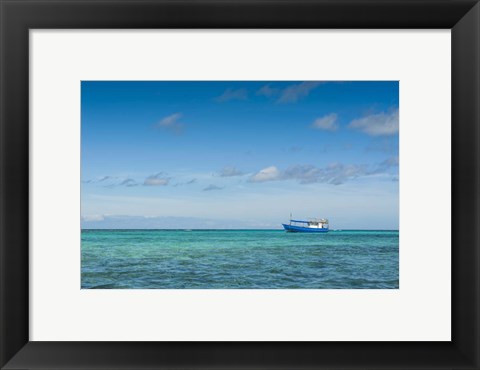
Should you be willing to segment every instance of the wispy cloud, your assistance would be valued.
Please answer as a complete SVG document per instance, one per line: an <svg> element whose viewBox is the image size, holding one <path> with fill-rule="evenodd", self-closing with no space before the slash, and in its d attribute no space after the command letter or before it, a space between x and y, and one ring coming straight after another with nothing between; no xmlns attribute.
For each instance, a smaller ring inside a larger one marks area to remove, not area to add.
<svg viewBox="0 0 480 370"><path fill-rule="evenodd" d="M333 163L325 167L321 168L311 165L296 165L288 167L285 171L280 171L277 167L273 166L263 169L250 177L249 182L256 182L278 181L287 180L295 180L302 184L323 183L339 185L351 180L364 176L389 173L391 169L398 166L398 157L391 157L378 164L370 166L354 164Z"/></svg>
<svg viewBox="0 0 480 370"><path fill-rule="evenodd" d="M91 180L83 181L83 183L93 184L97 184L107 188L113 188L121 186L132 187L140 185L134 180L135 179L122 177L112 176L104 176L99 179L95 180Z"/></svg>
<svg viewBox="0 0 480 370"><path fill-rule="evenodd" d="M209 185L203 189L203 191L207 191L220 190L224 188L222 187L216 186L216 185L211 184Z"/></svg>
<svg viewBox="0 0 480 370"><path fill-rule="evenodd" d="M167 216L141 216L117 215L113 214L107 215L100 215L95 214L91 215L81 215L81 226L85 229L250 229L252 228L256 229L277 228L281 225L275 222L239 219L239 220L225 217L217 218L191 217Z"/></svg>
<svg viewBox="0 0 480 370"><path fill-rule="evenodd" d="M116 178L117 177L109 176L105 176L101 178L96 182L103 182L109 180L115 180Z"/></svg>
<svg viewBox="0 0 480 370"><path fill-rule="evenodd" d="M183 117L183 113L175 113L161 119L156 125L157 128L160 128L169 130L176 134L180 134L183 133L184 126L179 120Z"/></svg>
<svg viewBox="0 0 480 370"><path fill-rule="evenodd" d="M359 130L369 135L374 136L385 136L394 135L399 132L399 113L398 109L388 113L383 112L378 114L374 114L358 119L353 120L349 125L350 128Z"/></svg>
<svg viewBox="0 0 480 370"><path fill-rule="evenodd" d="M219 173L219 175L222 177L228 177L239 176L243 175L243 172L232 166L225 166Z"/></svg>
<svg viewBox="0 0 480 370"><path fill-rule="evenodd" d="M272 88L269 84L265 85L258 90L257 89L256 95L264 96L269 98L274 96L278 94L281 90L277 88Z"/></svg>
<svg viewBox="0 0 480 370"><path fill-rule="evenodd" d="M262 182L278 180L281 174L277 167L273 166L271 166L261 170L255 174L250 177L249 180L251 182Z"/></svg>
<svg viewBox="0 0 480 370"><path fill-rule="evenodd" d="M307 81L299 83L292 84L282 89L274 87L269 84L263 86L258 90L256 91L256 95L263 96L270 98L275 98L277 103L294 103L303 98L309 95L311 91L318 87L322 83L317 81Z"/></svg>
<svg viewBox="0 0 480 370"><path fill-rule="evenodd" d="M345 165L341 163L333 163L324 168L320 168L310 165L297 165L287 168L282 175L282 179L287 180L297 180L300 184L319 183L327 183L335 185L339 185L363 175L367 175L367 167L363 165Z"/></svg>
<svg viewBox="0 0 480 370"><path fill-rule="evenodd" d="M303 148L299 146L294 146L296 145L292 146L291 146L286 149L282 149L284 152L285 150L291 153L295 153L299 152L303 150Z"/></svg>
<svg viewBox="0 0 480 370"><path fill-rule="evenodd" d="M148 176L145 180L143 184L145 186L164 186L169 184L170 179L169 177L165 177L164 173L161 172L156 174Z"/></svg>
<svg viewBox="0 0 480 370"><path fill-rule="evenodd" d="M299 181L300 183L304 184L316 182L321 182L319 181L323 174L323 170L312 165L294 165L296 166L291 166L285 170L280 178L284 180L294 179Z"/></svg>
<svg viewBox="0 0 480 370"><path fill-rule="evenodd" d="M196 183L198 179L194 178L190 180L185 182L178 182L172 186L174 186L174 187L186 185L190 185Z"/></svg>
<svg viewBox="0 0 480 370"><path fill-rule="evenodd" d="M389 158L388 158L382 162L377 165L370 173L372 174L385 173L389 171L390 169L398 167L399 163L399 157L397 156L393 156Z"/></svg>
<svg viewBox="0 0 480 370"><path fill-rule="evenodd" d="M128 178L124 180L118 185L123 186L132 187L140 185L136 182L136 181L130 178Z"/></svg>
<svg viewBox="0 0 480 370"><path fill-rule="evenodd" d="M332 113L325 116L316 119L312 124L312 128L319 129L319 130L332 131L332 132L337 130L339 126L337 122L337 115L336 113Z"/></svg>
<svg viewBox="0 0 480 370"><path fill-rule="evenodd" d="M282 90L278 99L277 103L294 103L298 101L298 100L307 96L311 93L310 92L320 85L320 82L310 81L306 81L308 82L303 82L298 84L294 84Z"/></svg>
<svg viewBox="0 0 480 370"><path fill-rule="evenodd" d="M233 100L246 100L248 97L248 93L246 89L242 88L238 89L234 89L228 88L228 89L224 91L224 93L214 99L218 102L225 102Z"/></svg>
<svg viewBox="0 0 480 370"><path fill-rule="evenodd" d="M103 176L103 177L95 179L83 180L82 182L86 184L91 184L106 183L114 181L118 179L118 177L110 176Z"/></svg>
<svg viewBox="0 0 480 370"><path fill-rule="evenodd" d="M368 152L378 152L391 154L396 153L398 153L398 143L399 142L394 139L385 137L381 139L376 138L372 139L372 142L367 146L365 150Z"/></svg>

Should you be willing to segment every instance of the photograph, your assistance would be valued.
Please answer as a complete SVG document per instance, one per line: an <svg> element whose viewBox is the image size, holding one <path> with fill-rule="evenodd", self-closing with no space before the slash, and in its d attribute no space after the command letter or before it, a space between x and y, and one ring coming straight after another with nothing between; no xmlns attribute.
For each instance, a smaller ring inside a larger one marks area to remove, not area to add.
<svg viewBox="0 0 480 370"><path fill-rule="evenodd" d="M81 289L399 289L399 81L119 81L83 80L81 84Z"/></svg>

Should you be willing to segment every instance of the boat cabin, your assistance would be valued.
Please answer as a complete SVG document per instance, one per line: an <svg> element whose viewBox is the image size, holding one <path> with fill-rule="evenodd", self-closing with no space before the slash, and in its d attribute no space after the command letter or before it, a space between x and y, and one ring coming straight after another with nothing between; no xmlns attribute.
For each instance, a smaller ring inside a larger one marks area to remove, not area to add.
<svg viewBox="0 0 480 370"><path fill-rule="evenodd" d="M318 219L315 219L306 221L300 220L290 220L290 225L293 223L299 223L304 224L301 226L313 229L324 229L328 228L328 220L326 219L322 219L316 220ZM305 225L307 226L302 226Z"/></svg>

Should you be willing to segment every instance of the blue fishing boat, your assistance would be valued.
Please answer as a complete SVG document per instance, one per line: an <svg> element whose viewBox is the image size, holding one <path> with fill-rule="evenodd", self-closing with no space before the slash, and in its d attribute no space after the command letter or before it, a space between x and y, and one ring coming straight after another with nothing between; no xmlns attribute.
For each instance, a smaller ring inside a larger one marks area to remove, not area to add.
<svg viewBox="0 0 480 370"><path fill-rule="evenodd" d="M287 232L296 232L325 233L329 231L328 219L314 219L306 221L302 220L296 220L290 219L290 224L282 224L284 228Z"/></svg>

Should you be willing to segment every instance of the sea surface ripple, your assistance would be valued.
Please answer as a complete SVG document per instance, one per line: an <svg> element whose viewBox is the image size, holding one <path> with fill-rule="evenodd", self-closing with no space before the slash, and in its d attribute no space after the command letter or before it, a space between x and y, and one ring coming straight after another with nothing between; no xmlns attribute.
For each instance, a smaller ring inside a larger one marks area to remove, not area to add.
<svg viewBox="0 0 480 370"><path fill-rule="evenodd" d="M95 288L100 289L399 289L399 231L331 231L327 234L289 233L279 230L82 230L81 259L81 286L85 289Z"/></svg>

